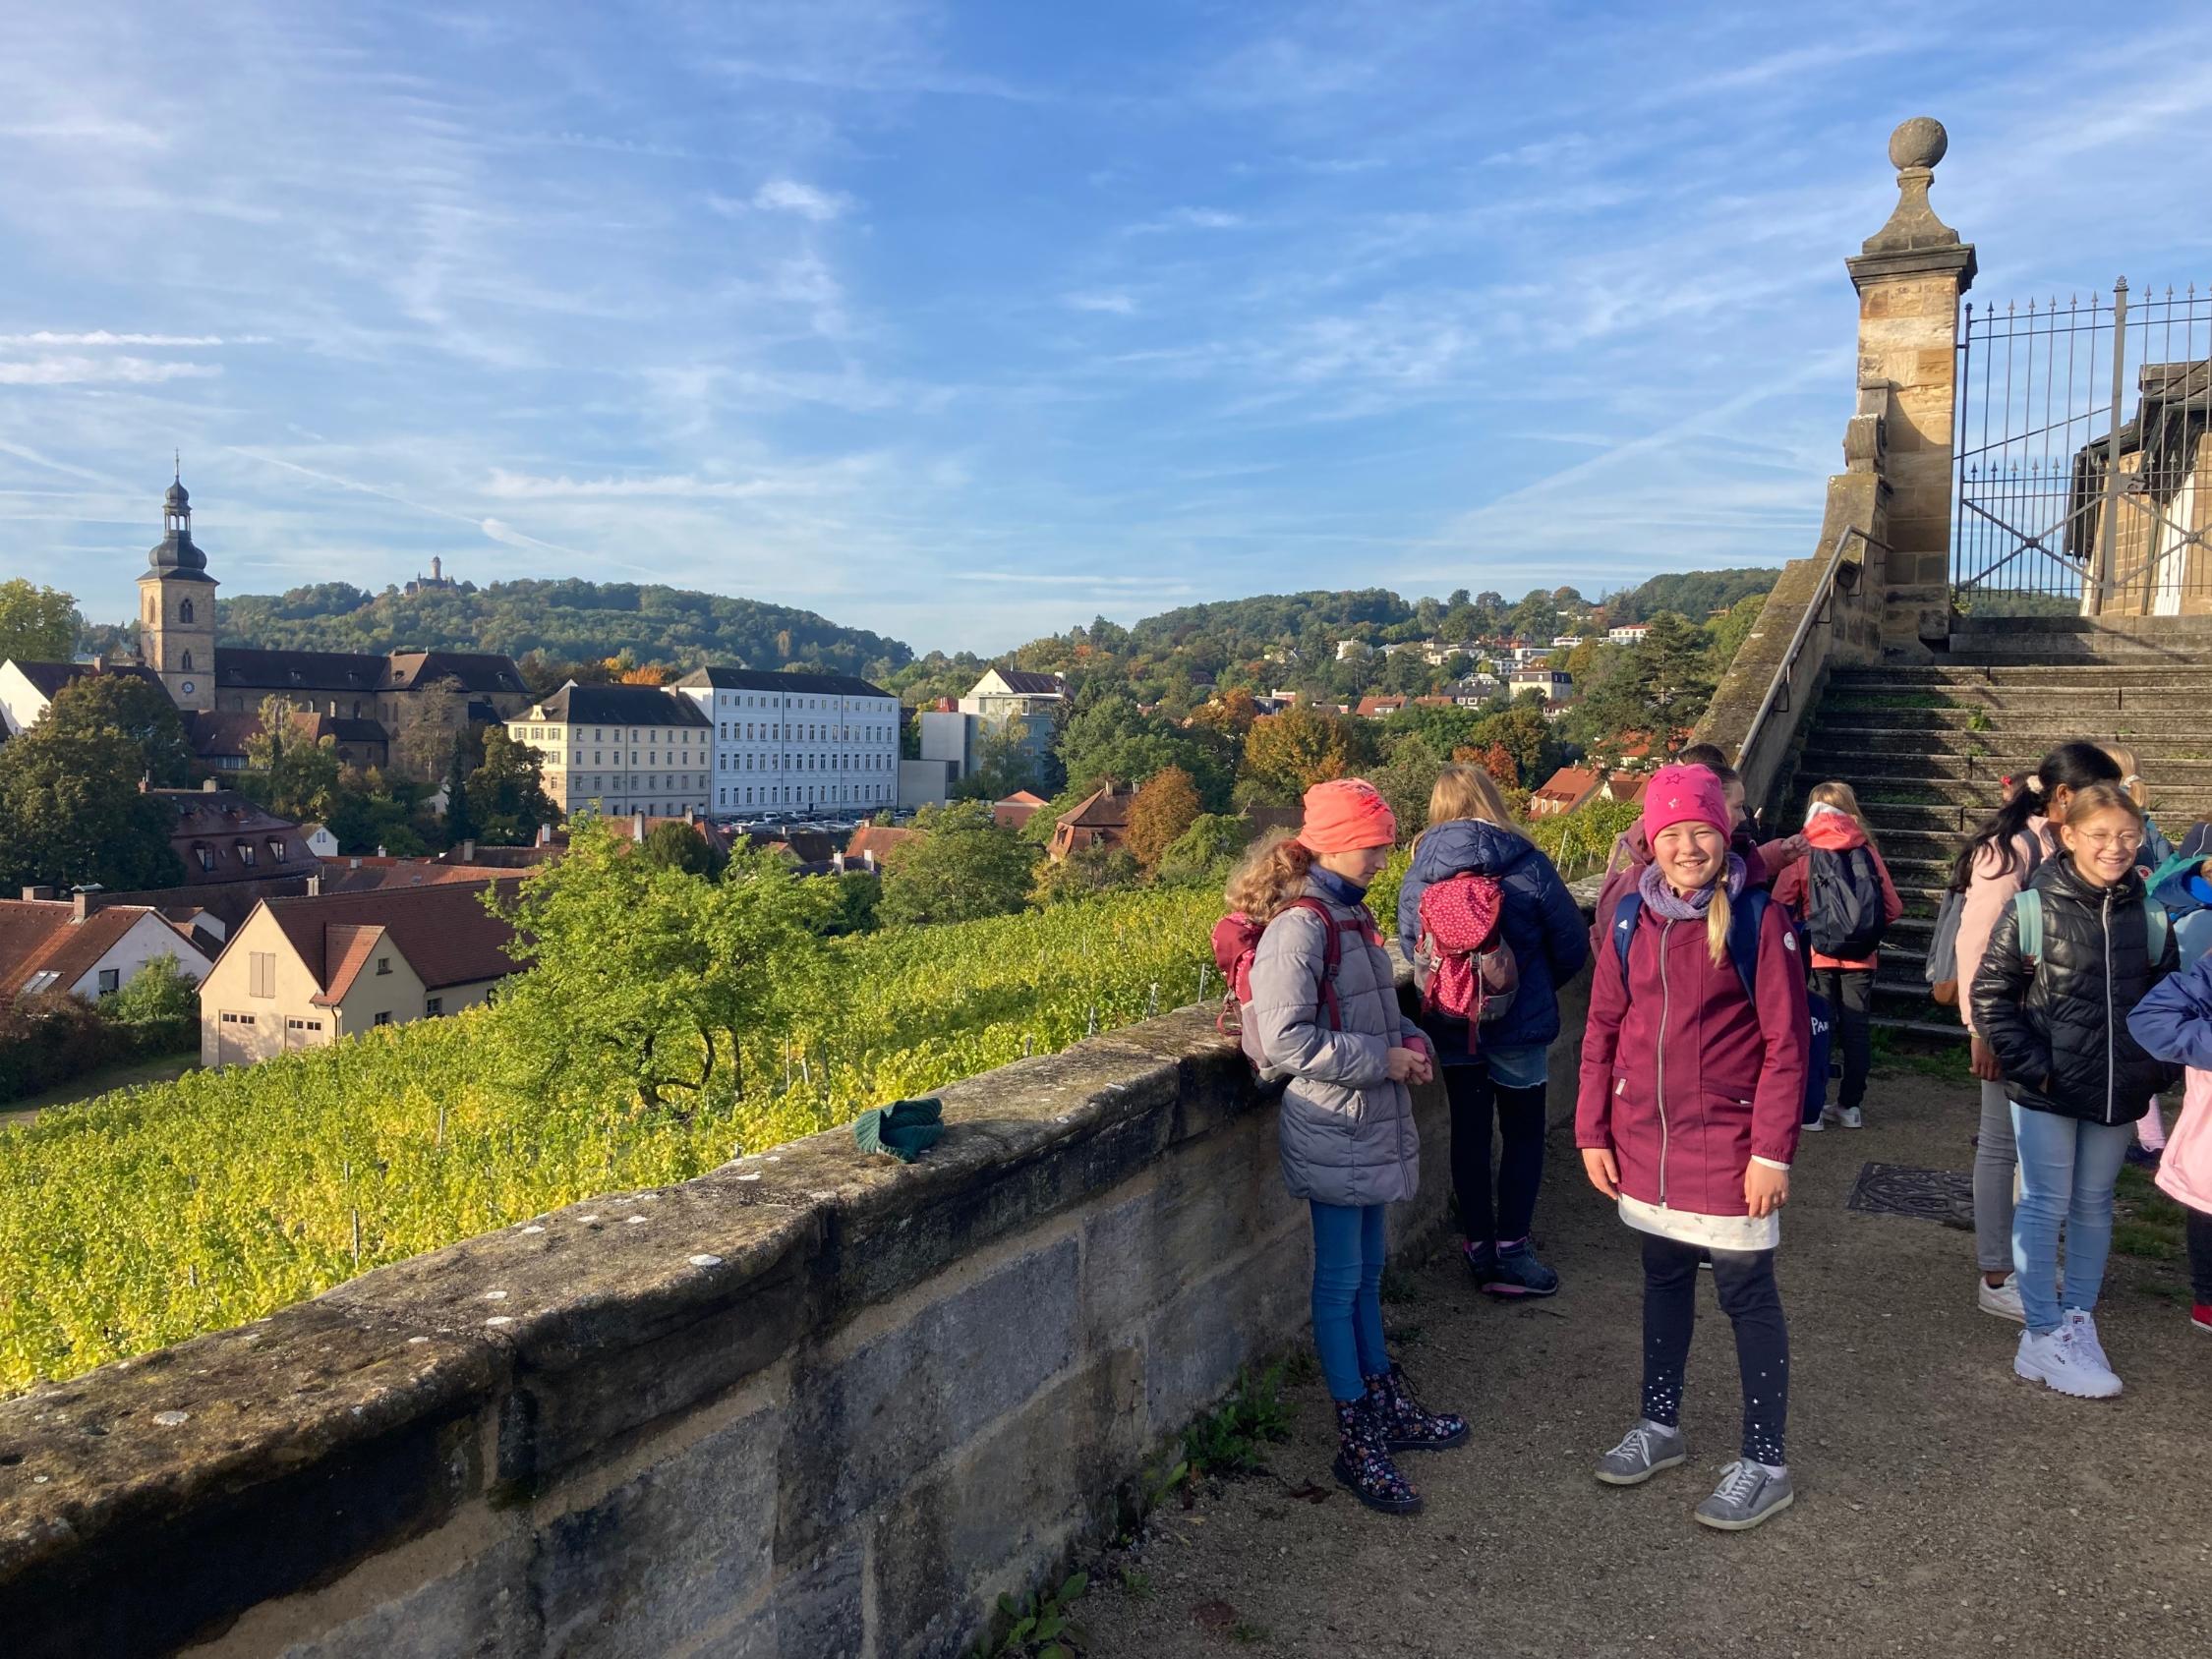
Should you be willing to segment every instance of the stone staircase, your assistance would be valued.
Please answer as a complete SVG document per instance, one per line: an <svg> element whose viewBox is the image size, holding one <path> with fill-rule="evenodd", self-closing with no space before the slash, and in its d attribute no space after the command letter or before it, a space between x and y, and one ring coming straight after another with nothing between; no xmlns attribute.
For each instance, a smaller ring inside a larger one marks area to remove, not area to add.
<svg viewBox="0 0 2212 1659"><path fill-rule="evenodd" d="M1998 804L2002 777L2032 772L2049 747L2072 737L2131 747L2150 789L2152 817L2176 840L2198 816L2212 813L2212 652L2151 656L2118 651L2098 659L2054 660L2025 639L2010 663L1993 660L1939 666L1837 670L1829 680L1786 795L1784 824L1800 822L1807 791L1822 779L1840 778L1855 787L1906 910L1884 945L1875 1005L1879 1024L1928 1037L1960 1038L1954 1015L1930 1001L1922 975L1930 933L1953 860L1971 829Z"/></svg>

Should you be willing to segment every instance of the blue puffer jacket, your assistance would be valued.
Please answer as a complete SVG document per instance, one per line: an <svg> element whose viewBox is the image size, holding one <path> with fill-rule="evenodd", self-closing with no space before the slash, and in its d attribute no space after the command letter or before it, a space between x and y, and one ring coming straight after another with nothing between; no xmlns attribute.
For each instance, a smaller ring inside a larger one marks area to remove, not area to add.
<svg viewBox="0 0 2212 1659"><path fill-rule="evenodd" d="M1589 957L1589 927L1548 857L1524 837L1482 821L1460 820L1433 827L1422 834L1399 897L1398 922L1401 945L1411 961L1420 936L1420 897L1431 883L1467 872L1499 880L1503 894L1501 930L1517 960L1521 984L1510 1008L1495 1025L1484 1025L1483 1042L1498 1048L1538 1046L1553 1042L1561 1032L1556 989L1582 969ZM1465 1022L1443 1020L1429 1034L1442 1064L1468 1063Z"/></svg>

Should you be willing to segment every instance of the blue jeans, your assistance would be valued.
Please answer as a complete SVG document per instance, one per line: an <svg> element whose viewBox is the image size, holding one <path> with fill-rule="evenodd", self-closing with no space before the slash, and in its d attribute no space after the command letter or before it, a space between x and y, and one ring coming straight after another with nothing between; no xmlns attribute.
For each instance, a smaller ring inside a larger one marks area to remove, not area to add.
<svg viewBox="0 0 2212 1659"><path fill-rule="evenodd" d="M1340 1206L1310 1200L1314 1244L1314 1271L1310 1305L1316 1345L1332 1398L1339 1402L1358 1401L1366 1394L1365 1378L1388 1372L1379 1295L1384 1259L1384 1206Z"/></svg>
<svg viewBox="0 0 2212 1659"><path fill-rule="evenodd" d="M2060 1327L2065 1309L2094 1310L2112 1243L2115 1183L2135 1131L2132 1122L2107 1126L2014 1104L2010 1107L2022 1185L2013 1223L2013 1257L2027 1328L2045 1334ZM2063 1310L2057 1288L2061 1225L2066 1229L2066 1296Z"/></svg>

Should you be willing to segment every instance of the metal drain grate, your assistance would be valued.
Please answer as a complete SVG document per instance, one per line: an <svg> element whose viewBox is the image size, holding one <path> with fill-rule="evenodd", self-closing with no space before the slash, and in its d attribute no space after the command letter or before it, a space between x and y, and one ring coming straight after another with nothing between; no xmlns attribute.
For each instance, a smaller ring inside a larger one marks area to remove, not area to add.
<svg viewBox="0 0 2212 1659"><path fill-rule="evenodd" d="M1899 1215L1942 1223L1950 1223L1963 1207L1970 1209L1972 1198L1972 1177L1968 1173L1871 1163L1864 1166L1848 1201L1848 1208L1867 1213Z"/></svg>

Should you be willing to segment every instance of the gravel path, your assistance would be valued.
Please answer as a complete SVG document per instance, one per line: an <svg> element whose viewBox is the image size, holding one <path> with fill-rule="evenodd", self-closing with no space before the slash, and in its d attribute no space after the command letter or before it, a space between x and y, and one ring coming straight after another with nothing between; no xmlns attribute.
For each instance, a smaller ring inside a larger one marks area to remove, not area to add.
<svg viewBox="0 0 2212 1659"><path fill-rule="evenodd" d="M1369 1515L1332 1482L1333 1429L1317 1379L1295 1385L1296 1436L1270 1452L1271 1475L1213 1487L1184 1511L1172 1499L1135 1546L1095 1563L1085 1659L1169 1659L1205 1654L1487 1656L2028 1654L2044 1659L2212 1654L2212 1340L2190 1329L2181 1269L2115 1257L2099 1324L2128 1393L2112 1403L2071 1402L2014 1379L2008 1365L2018 1330L1975 1310L1970 1236L1926 1221L1848 1211L1845 1203L1864 1162L1967 1169L1973 1118L1972 1087L1898 1069L1875 1077L1865 1130L1807 1137L1778 1265L1794 1342L1791 1452L1797 1506L1752 1534L1716 1535L1689 1518L1734 1449L1739 1419L1728 1327L1704 1287L1684 1418L1692 1461L1634 1490L1601 1488L1589 1469L1635 1414L1641 1284L1629 1235L1584 1182L1565 1131L1555 1131L1538 1234L1565 1287L1549 1304L1499 1306L1477 1294L1451 1257L1419 1268L1411 1299L1386 1305L1386 1318L1430 1404L1466 1412L1475 1430L1467 1448L1407 1461L1428 1507L1411 1521Z"/></svg>

